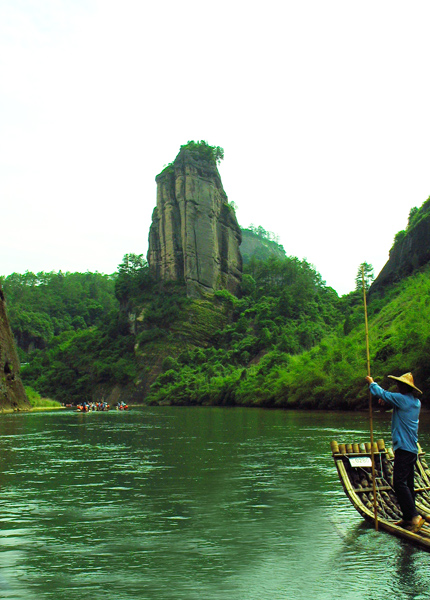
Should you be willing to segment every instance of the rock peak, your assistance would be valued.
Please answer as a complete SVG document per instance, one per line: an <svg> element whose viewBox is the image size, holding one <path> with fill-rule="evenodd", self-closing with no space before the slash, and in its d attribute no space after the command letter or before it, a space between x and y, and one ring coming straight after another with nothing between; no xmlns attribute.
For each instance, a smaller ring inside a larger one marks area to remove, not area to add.
<svg viewBox="0 0 430 600"><path fill-rule="evenodd" d="M157 189L157 204L153 214L149 237L148 263L152 274L157 280L173 280L184 281L189 297L199 297L202 293L225 289L239 296L242 276L242 260L239 249L241 241L241 233L233 207L229 205L217 167L216 151L222 149L211 147L204 143L190 142L182 147L174 162L169 165L156 177Z"/></svg>
<svg viewBox="0 0 430 600"><path fill-rule="evenodd" d="M430 198L428 198L419 209L415 208L411 212L408 225L406 229L397 233L394 244L390 251L389 259L371 286L369 294L376 292L383 292L384 288L410 275L415 271L430 263Z"/></svg>

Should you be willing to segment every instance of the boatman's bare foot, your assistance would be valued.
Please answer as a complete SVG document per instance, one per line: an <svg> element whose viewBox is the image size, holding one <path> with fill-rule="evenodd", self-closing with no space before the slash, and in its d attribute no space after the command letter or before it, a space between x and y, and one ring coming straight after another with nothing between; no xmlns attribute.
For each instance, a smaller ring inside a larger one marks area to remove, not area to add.
<svg viewBox="0 0 430 600"><path fill-rule="evenodd" d="M413 532L418 532L424 524L426 519L421 516L422 515L418 515L412 519L411 526L406 528Z"/></svg>

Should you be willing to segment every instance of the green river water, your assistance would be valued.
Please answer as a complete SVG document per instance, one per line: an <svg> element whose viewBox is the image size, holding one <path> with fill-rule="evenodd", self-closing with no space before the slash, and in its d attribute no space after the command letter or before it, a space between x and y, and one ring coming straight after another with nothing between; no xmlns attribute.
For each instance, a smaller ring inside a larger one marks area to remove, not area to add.
<svg viewBox="0 0 430 600"><path fill-rule="evenodd" d="M70 410L0 416L0 598L74 600L297 600L343 600L428 599L430 595L430 554L368 526L351 506L340 485L330 452L330 441L364 441L369 438L367 414L298 412L240 408L158 407L119 412L81 414ZM375 414L375 437L389 441L389 415ZM430 450L430 414L423 414L419 438L424 449Z"/></svg>

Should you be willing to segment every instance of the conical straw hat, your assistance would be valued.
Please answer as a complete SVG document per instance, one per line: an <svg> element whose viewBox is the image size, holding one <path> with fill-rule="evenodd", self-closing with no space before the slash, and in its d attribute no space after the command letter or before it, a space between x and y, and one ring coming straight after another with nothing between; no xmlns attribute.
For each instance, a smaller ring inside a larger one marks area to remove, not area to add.
<svg viewBox="0 0 430 600"><path fill-rule="evenodd" d="M388 377L403 383L413 388L421 394L422 394L422 391L417 388L414 384L412 373L408 372L410 373L403 374L402 376L398 377L390 375Z"/></svg>

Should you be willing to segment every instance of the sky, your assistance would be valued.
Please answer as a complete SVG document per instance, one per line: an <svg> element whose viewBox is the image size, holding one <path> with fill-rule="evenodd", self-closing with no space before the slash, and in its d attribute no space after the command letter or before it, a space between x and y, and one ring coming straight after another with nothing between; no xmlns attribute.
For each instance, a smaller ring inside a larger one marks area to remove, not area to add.
<svg viewBox="0 0 430 600"><path fill-rule="evenodd" d="M112 274L126 253L146 254L151 216L156 203L155 176L176 157L181 145L197 139L224 148L225 157L219 168L226 195L236 206L240 226L258 225L277 235L287 254L308 260L339 295L352 291L360 263L371 263L377 275L387 260L396 233L406 227L410 208L421 205L430 195L430 146L428 1L342 0L216 0L156 0L0 0L0 275L30 271L95 271Z"/></svg>

